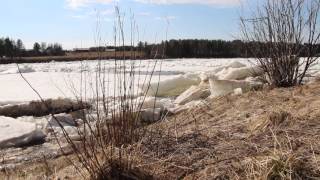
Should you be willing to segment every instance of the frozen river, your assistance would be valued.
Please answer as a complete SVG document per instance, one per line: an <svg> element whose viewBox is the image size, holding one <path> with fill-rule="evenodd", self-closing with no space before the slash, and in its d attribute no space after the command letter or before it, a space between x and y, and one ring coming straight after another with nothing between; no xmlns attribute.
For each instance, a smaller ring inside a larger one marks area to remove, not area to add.
<svg viewBox="0 0 320 180"><path fill-rule="evenodd" d="M73 98L77 95L84 92L84 87L86 92L94 91L96 74L99 62L97 61L80 61L78 62L57 62L33 64L19 64L20 68L24 76L41 95L44 99L51 98ZM246 64L250 63L248 59L167 59L160 62L156 65L155 72L156 72L151 81L156 83L160 79L160 81L175 78L182 75L191 74L199 75L201 72L210 71L234 61L238 61ZM0 65L0 82L1 86L0 91L0 105L15 103L17 103L39 99L35 92L30 88L20 75L16 64L9 64L7 65ZM149 76L155 62L154 60L144 60L142 61L136 61L132 64L135 68L134 69L141 79ZM114 61L111 60L101 61L101 67L103 67L107 73L105 79L108 85L108 89L114 89ZM139 82L135 82L135 86L138 86ZM91 96L88 92L87 96Z"/></svg>

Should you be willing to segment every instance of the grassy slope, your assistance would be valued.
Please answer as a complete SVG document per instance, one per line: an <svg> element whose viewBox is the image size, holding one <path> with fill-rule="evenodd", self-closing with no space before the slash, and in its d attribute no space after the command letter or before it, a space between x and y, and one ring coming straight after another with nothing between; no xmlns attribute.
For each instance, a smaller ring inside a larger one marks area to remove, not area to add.
<svg viewBox="0 0 320 180"><path fill-rule="evenodd" d="M155 163L146 167L162 178L184 178L191 179L195 178L204 179L220 178L243 179L263 179L279 175L285 177L290 177L289 169L294 172L290 175L295 179L299 176L303 178L312 177L320 178L320 83L289 89L278 89L247 93L241 96L228 96L211 100L205 107L193 109L171 118L167 121L161 122L156 129L163 129L159 138L150 138L146 140L143 147L146 155L157 157L147 160Z"/></svg>
<svg viewBox="0 0 320 180"><path fill-rule="evenodd" d="M171 117L166 120L150 126L152 134L144 138L137 146L139 150L136 154L135 160L137 167L146 171L150 174L154 174L156 179L216 179L270 179L280 177L297 179L320 178L320 83L295 88L267 90L252 92L239 96L227 96L209 100L206 106L193 109ZM60 176L74 175L69 166L53 174ZM50 163L57 164L60 160L55 160ZM34 170L35 174L44 172ZM34 165L38 170L40 165Z"/></svg>

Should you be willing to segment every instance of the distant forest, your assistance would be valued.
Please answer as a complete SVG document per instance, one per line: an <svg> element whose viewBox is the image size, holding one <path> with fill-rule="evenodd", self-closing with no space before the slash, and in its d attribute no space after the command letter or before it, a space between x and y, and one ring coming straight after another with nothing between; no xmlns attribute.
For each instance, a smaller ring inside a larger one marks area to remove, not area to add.
<svg viewBox="0 0 320 180"><path fill-rule="evenodd" d="M60 56L65 54L65 52L60 44L56 43L49 44L42 42L41 44L37 42L34 43L33 48L34 49L29 50L25 49L25 47L22 41L23 40L17 39L19 40L15 40L8 38L0 38L0 58L5 57L9 58L20 57L24 57L45 56Z"/></svg>
<svg viewBox="0 0 320 180"><path fill-rule="evenodd" d="M149 44L146 42L140 42L135 46L126 46L116 47L112 46L98 47L92 47L85 50L89 52L101 52L113 49L116 51L139 51L144 52L146 58L222 58L231 58L252 57L256 57L253 53L258 52L263 55L264 49L269 49L264 47L268 46L268 44L259 42L244 42L240 40L227 41L223 40L208 40L188 39L186 40L175 40L163 41L158 44ZM5 57L9 58L24 57L49 56L64 56L67 51L63 50L62 45L57 43L49 44L36 42L31 50L26 50L22 41L19 39L15 41L9 38L0 38L0 58ZM303 46L303 51L297 56L303 56L307 55L309 50L316 51L316 54L320 54L320 45L316 45L316 47L311 48L307 44L299 45L299 46ZM266 57L271 52L265 52Z"/></svg>
<svg viewBox="0 0 320 180"><path fill-rule="evenodd" d="M240 40L227 41L223 40L197 40L191 39L189 40L176 40L164 41L159 44L149 44L140 42L138 45L138 48L143 50L149 57L159 57L163 56L167 58L230 58L253 57L257 57L254 53L258 52L265 57L271 52L265 52L265 47L269 45L267 43L255 42L244 42ZM303 46L303 51L300 52L298 56L302 57L311 52L308 51L316 51L316 53L312 53L320 55L320 46L319 44L312 48L308 44L304 44L298 45L292 44L292 46ZM286 45L278 43L278 47L286 47Z"/></svg>
<svg viewBox="0 0 320 180"><path fill-rule="evenodd" d="M246 47L242 41L238 40L231 41L219 40L203 40L192 39L188 40L176 40L164 41L159 44L149 44L139 42L138 47L141 49L150 57L155 56L159 57L160 56L164 56L168 58L225 58L244 57L248 56L248 51L247 53Z"/></svg>

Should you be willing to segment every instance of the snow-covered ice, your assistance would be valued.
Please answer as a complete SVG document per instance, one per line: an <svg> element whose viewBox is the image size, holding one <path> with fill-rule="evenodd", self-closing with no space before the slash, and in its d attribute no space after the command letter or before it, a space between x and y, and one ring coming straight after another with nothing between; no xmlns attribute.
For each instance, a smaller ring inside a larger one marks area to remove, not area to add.
<svg viewBox="0 0 320 180"><path fill-rule="evenodd" d="M207 92L210 84L211 96L218 96L230 93L240 94L246 92L250 88L256 85L253 78L251 77L253 64L252 60L244 59L166 59L157 64L150 82L149 93L150 96L154 96L155 92L166 98L158 99L156 104L153 97L147 97L142 108L149 109L154 107L161 111L165 108L170 110L175 113L193 107L202 105L201 100L209 95ZM96 88L106 88L106 95L113 96L120 84L117 79L120 73L115 71L113 60L99 61L56 62L33 64L20 64L19 68L23 75L36 91L45 99L68 98L75 99L78 95L86 99L96 98ZM34 100L39 100L38 96L28 85L20 75L16 64L9 64L7 65L0 65L0 106L12 104L18 104ZM39 132L35 131L37 124L44 124L42 119L36 120L35 118L21 117L16 119L0 116L0 142L25 136L38 138ZM134 68L134 72L137 77L133 84L136 93L140 89L146 89L140 86L146 80L148 82L155 62L154 60L141 60L129 65ZM103 80L106 84L104 87L100 87L101 82L96 82L99 67L104 69L107 73ZM312 70L312 74L319 75L320 65L315 65ZM168 96L173 97L181 95L176 102L182 106L175 106L171 98L167 98ZM130 74L130 68L120 69ZM142 101L137 96L137 103ZM201 84L206 88L202 89Z"/></svg>
<svg viewBox="0 0 320 180"><path fill-rule="evenodd" d="M36 129L36 128L35 124L27 122L23 122L12 118L0 116L0 125L1 129L0 134L0 141L2 141L13 138L18 137L24 135L22 134L30 133Z"/></svg>
<svg viewBox="0 0 320 180"><path fill-rule="evenodd" d="M19 120L7 117L0 116L0 149L4 148L13 147L18 147L27 145L30 143L38 143L43 141L45 137L45 135L41 130L37 129L36 125L34 123L26 122Z"/></svg>
<svg viewBox="0 0 320 180"><path fill-rule="evenodd" d="M86 96L88 99L94 96L93 92L96 84L95 79L99 61L78 61L76 62L58 62L27 64L20 64L20 70L30 83L39 93L44 99L61 97L64 98L74 98L79 95ZM237 68L242 67L245 65L252 65L252 60L244 59L167 59L162 61L160 69L160 63L158 64L153 77L151 80L152 85L152 89L156 89L159 78L161 82L174 82L182 77L189 77L195 74L198 75L205 72L211 73L220 71L226 67ZM16 64L10 64L6 65L0 65L0 81L1 85L0 92L0 105L13 104L35 100L39 100L37 95L20 76ZM155 60L143 60L141 61L136 61L134 65L136 73L139 77L140 81L133 84L136 86L141 85L144 78L149 76ZM113 95L114 83L114 60L107 61L101 61L102 67L105 68L109 75L106 79L109 95ZM320 66L312 67L320 70ZM178 84L173 84L173 86L178 86ZM162 89L167 90L164 86Z"/></svg>
<svg viewBox="0 0 320 180"><path fill-rule="evenodd" d="M95 85L95 73L97 70L98 61L79 61L77 62L55 62L45 63L23 64L19 65L21 71L25 77L30 83L40 94L44 99L61 97L64 98L75 98L75 96L80 94L80 89L84 89L84 80L87 86L86 90L88 98L94 95L90 92ZM220 67L233 61L233 59L169 59L162 61L161 70L160 68L160 64L158 64L151 82L158 82L160 73L160 81L164 81L181 77L183 75L191 73L199 73L205 71L210 71ZM13 104L35 100L39 100L37 95L21 77L16 64L10 64L6 65L0 65L0 81L1 85L0 92L0 105ZM141 80L139 83L141 86L142 81L146 76L150 76L151 70L154 64L154 60L143 60L135 62L135 66L136 74L139 74ZM113 73L114 61L110 60L111 61L102 61L102 66L107 69L110 75L108 78L108 87L110 91L114 88ZM247 64L250 63L245 59L237 59L237 61ZM110 92L110 96L114 93ZM138 82L136 84L138 87Z"/></svg>

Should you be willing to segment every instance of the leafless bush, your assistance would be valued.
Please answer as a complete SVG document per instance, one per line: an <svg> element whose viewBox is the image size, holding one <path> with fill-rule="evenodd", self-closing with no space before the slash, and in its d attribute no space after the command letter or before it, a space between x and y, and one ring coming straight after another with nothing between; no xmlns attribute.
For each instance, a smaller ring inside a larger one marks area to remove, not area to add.
<svg viewBox="0 0 320 180"><path fill-rule="evenodd" d="M136 59L136 54L132 51L130 60L126 60L125 54L123 54L123 58L117 59L115 54L114 64L112 68L112 72L106 68L103 61L98 62L95 78L90 84L93 84L94 93L92 98L93 100L94 111L89 114L88 118L84 119L84 125L79 128L81 139L80 145L74 145L73 149L81 165L77 167L83 172L88 174L93 179L109 179L129 177L141 178L145 176L145 173L133 174L139 172L139 170L134 170L131 154L125 149L131 144L139 140L145 134L145 129L140 126L140 121L142 104L144 100L138 103L136 99L140 93L145 98L147 92L140 92L136 85L149 87L153 73L158 63L158 59L151 63L149 69L150 75L144 77L140 75L140 69L135 65L142 62ZM125 47L124 17L120 13L119 7L115 9L117 15L114 28L114 45L120 47ZM131 46L134 46L134 41L136 24L132 18L131 27ZM96 36L97 34L96 43L100 45L100 31L97 29ZM78 101L82 102L87 101L86 97L80 94ZM113 79L113 84L109 84L109 79Z"/></svg>
<svg viewBox="0 0 320 180"><path fill-rule="evenodd" d="M137 142L146 132L145 128L140 124L142 106L150 87L151 79L155 76L156 68L161 66L161 59L148 62L146 75L142 75L141 62L134 50L131 51L131 58L127 61L127 51L123 48L123 56L119 59L119 51L115 53L112 70L105 65L110 61L99 60L97 64L93 79L89 78L86 66L81 67L80 89L74 89L74 94L79 104L82 105L86 102L91 102L91 108L89 112L82 111L83 115L83 124L76 128L79 141L74 141L66 128L55 117L54 112L50 112L52 116L57 122L63 134L63 140L54 133L56 139L61 148L61 142L67 142L70 146L77 161L67 158L84 178L89 177L95 179L134 178L134 179L149 178L151 177L142 171L133 167L133 159L132 150L129 150L132 143ZM116 15L114 29L114 47L126 47L125 46L124 18L117 6L115 9ZM132 15L130 27L130 45L134 46L138 29ZM101 45L100 21L98 16L96 35L95 41L97 45ZM22 77L37 94L42 99L40 94L32 86L24 76L20 73ZM48 106L43 99L42 102L47 109ZM71 87L76 87L71 81ZM137 96L142 96L139 101ZM136 87L141 87L142 91Z"/></svg>
<svg viewBox="0 0 320 180"><path fill-rule="evenodd" d="M251 18L245 18L241 17L241 33L244 40L252 43L249 43L249 50L266 73L267 77L272 85L279 87L287 87L302 84L305 77L308 71L316 62L318 58L316 53L319 49L320 28L319 27L319 10L320 4L318 0L263 0L261 6L256 9Z"/></svg>

